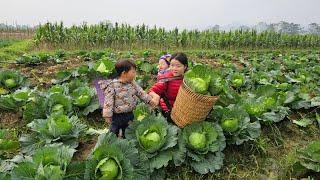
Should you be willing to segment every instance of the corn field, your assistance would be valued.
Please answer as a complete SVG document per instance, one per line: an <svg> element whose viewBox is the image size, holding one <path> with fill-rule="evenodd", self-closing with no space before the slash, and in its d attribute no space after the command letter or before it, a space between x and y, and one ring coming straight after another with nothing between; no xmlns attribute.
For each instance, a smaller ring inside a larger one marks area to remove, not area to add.
<svg viewBox="0 0 320 180"><path fill-rule="evenodd" d="M248 49L269 48L273 49L282 48L316 48L320 47L320 36L312 34L287 34L270 31L259 33L255 30L242 30L228 31L206 30L202 31L198 30L179 30L176 28L172 30L168 30L154 26L155 27L149 27L145 25L132 26L125 24L117 24L103 23L92 25L83 24L79 26L66 27L62 22L58 23L47 23L39 26L36 31L35 35L35 39L38 44L57 47L76 47L80 48L97 47L126 48L124 49L143 48L155 48L159 49L178 48L193 49L197 48L206 49L229 49L244 48Z"/></svg>
<svg viewBox="0 0 320 180"><path fill-rule="evenodd" d="M0 39L18 39L16 40L25 39L29 39L33 37L35 32L35 28L31 27L23 26L14 25L16 26L11 25L3 24L4 23L0 24Z"/></svg>

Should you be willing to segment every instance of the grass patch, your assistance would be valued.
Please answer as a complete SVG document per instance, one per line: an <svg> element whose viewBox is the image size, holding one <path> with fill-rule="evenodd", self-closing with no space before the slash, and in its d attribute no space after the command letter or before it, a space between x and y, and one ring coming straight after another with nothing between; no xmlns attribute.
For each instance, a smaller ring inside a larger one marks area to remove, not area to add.
<svg viewBox="0 0 320 180"><path fill-rule="evenodd" d="M0 39L0 48L3 48L9 46L13 44L22 41L20 40L6 39Z"/></svg>
<svg viewBox="0 0 320 180"><path fill-rule="evenodd" d="M13 42L11 44L8 42L11 45L8 45L0 49L0 61L5 62L9 62L13 61L20 56L27 52L31 51L34 45L33 40L27 39L29 40L25 40Z"/></svg>

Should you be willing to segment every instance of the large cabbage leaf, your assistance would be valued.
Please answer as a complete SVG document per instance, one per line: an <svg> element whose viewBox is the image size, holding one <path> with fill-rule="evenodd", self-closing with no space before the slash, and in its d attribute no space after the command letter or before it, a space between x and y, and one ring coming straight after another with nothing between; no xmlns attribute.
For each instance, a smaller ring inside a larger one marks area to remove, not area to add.
<svg viewBox="0 0 320 180"><path fill-rule="evenodd" d="M92 151L87 160L85 172L85 179L141 179L141 180L150 178L147 170L140 161L138 151L135 146L133 142L123 139L119 139L112 133L107 133L99 136L98 141L95 147Z"/></svg>
<svg viewBox="0 0 320 180"><path fill-rule="evenodd" d="M298 162L305 168L319 173L320 171L320 141L315 141L311 143L304 149L297 150L297 154Z"/></svg>
<svg viewBox="0 0 320 180"><path fill-rule="evenodd" d="M83 115L87 115L91 112L93 112L99 108L99 104L97 99L95 98L96 92L94 89L87 86L82 86L84 87L79 87L72 91L74 92L71 93L72 101L76 108L76 111L81 111Z"/></svg>
<svg viewBox="0 0 320 180"><path fill-rule="evenodd" d="M278 122L282 121L285 117L289 115L291 109L285 105L292 101L294 97L291 92L284 92L280 90L274 85L264 85L258 87L253 94L248 94L244 96L243 106L247 112L253 119L257 119L265 123L271 123Z"/></svg>
<svg viewBox="0 0 320 180"><path fill-rule="evenodd" d="M112 61L106 57L105 56L93 65L93 71L99 74L104 76L108 76L112 74L114 70L114 65L115 65L113 61Z"/></svg>
<svg viewBox="0 0 320 180"><path fill-rule="evenodd" d="M10 152L10 151L18 149L20 145L17 137L13 131L8 129L0 129L0 154L5 151L6 152Z"/></svg>
<svg viewBox="0 0 320 180"><path fill-rule="evenodd" d="M257 121L251 122L248 114L241 106L232 104L227 107L215 106L213 111L211 115L212 120L219 123L223 129L225 133L225 134L228 144L234 144L239 145L245 142L246 141L253 140L259 137L261 133L261 126L259 121Z"/></svg>
<svg viewBox="0 0 320 180"><path fill-rule="evenodd" d="M70 146L76 148L78 145L78 138L83 135L86 129L86 125L81 123L77 116L72 116L70 117L60 112L56 113L52 113L47 119L36 119L27 125L34 133L28 134L23 134L19 140L22 146L22 151L26 153L32 153L35 149L40 148L45 145L56 142L62 143Z"/></svg>
<svg viewBox="0 0 320 180"><path fill-rule="evenodd" d="M30 122L35 119L42 119L46 118L47 110L47 100L48 100L44 94L36 91L31 95L30 101L25 105L23 113L23 118L26 122Z"/></svg>
<svg viewBox="0 0 320 180"><path fill-rule="evenodd" d="M211 76L211 78L209 86L209 91L211 94L212 95L217 95L221 93L225 87L226 83L222 75L221 75L217 73L212 73Z"/></svg>
<svg viewBox="0 0 320 180"><path fill-rule="evenodd" d="M141 159L146 165L151 173L155 173L154 171L162 168L168 166L169 161L172 160L173 156L172 151L173 147L177 144L177 135L179 128L173 125L168 124L166 120L161 116L155 116L153 115L146 118L142 121L135 121L130 125L126 131L126 138L133 141L136 145L139 150Z"/></svg>
<svg viewBox="0 0 320 180"><path fill-rule="evenodd" d="M183 129L179 136L178 148L175 153L174 160L175 165L179 166L183 163L189 165L197 172L202 174L213 173L218 170L222 168L224 156L222 152L226 145L225 138L222 130L220 126L211 122L199 122L187 126Z"/></svg>
<svg viewBox="0 0 320 180"><path fill-rule="evenodd" d="M71 162L72 157L76 150L72 148L58 144L51 144L35 151L31 159L27 159L23 162L19 163L13 170L11 174L11 178L14 179L62 179L65 175L67 165Z"/></svg>
<svg viewBox="0 0 320 180"><path fill-rule="evenodd" d="M0 109L10 111L17 111L17 110L28 102L32 91L26 88L18 90L10 94L0 96Z"/></svg>
<svg viewBox="0 0 320 180"><path fill-rule="evenodd" d="M73 99L73 104L79 107L84 107L90 104L91 100L95 94L95 91L89 87L80 87L76 89L71 93L72 101Z"/></svg>

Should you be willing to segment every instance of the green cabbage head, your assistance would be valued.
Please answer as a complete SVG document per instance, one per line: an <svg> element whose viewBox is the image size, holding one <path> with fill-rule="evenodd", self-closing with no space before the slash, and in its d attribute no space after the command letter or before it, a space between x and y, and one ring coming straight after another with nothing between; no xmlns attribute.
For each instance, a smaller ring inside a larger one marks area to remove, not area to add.
<svg viewBox="0 0 320 180"><path fill-rule="evenodd" d="M224 131L232 133L233 132L237 131L238 127L239 127L239 123L238 119L234 118L226 118L228 119L224 119L221 124L221 126Z"/></svg>
<svg viewBox="0 0 320 180"><path fill-rule="evenodd" d="M119 167L117 163L114 159L110 158L103 158L98 164L96 168L99 169L102 175L103 176L98 179L105 180L110 180L115 179L118 175L119 171Z"/></svg>
<svg viewBox="0 0 320 180"><path fill-rule="evenodd" d="M161 138L160 137L159 133L158 133L154 131L155 132L151 132L148 130L147 129L141 137L140 135L140 141L143 146L143 147L148 148L154 147L155 146L159 144Z"/></svg>
<svg viewBox="0 0 320 180"><path fill-rule="evenodd" d="M194 92L202 94L207 94L209 87L209 83L210 85L212 71L208 66L204 65L197 65L192 68L192 69L185 73L184 79L187 86L191 88Z"/></svg>
<svg viewBox="0 0 320 180"><path fill-rule="evenodd" d="M4 83L7 88L13 88L17 86L17 84L13 78L9 78L11 79L6 79Z"/></svg>
<svg viewBox="0 0 320 180"><path fill-rule="evenodd" d="M71 95L73 99L73 104L80 107L85 107L89 105L94 94L93 90L89 87L79 87L73 91Z"/></svg>
<svg viewBox="0 0 320 180"><path fill-rule="evenodd" d="M204 80L200 78L191 78L189 81L193 90L198 93L203 94L205 94L207 92L208 88L208 83Z"/></svg>
<svg viewBox="0 0 320 180"><path fill-rule="evenodd" d="M69 119L69 117L60 113L52 114L48 121L48 128L50 129L54 129L55 135L57 136L62 135L69 134L72 129L73 126Z"/></svg>
<svg viewBox="0 0 320 180"><path fill-rule="evenodd" d="M190 145L196 149L201 149L205 147L206 145L206 137L204 133L194 132L193 131L189 137L189 141Z"/></svg>
<svg viewBox="0 0 320 180"><path fill-rule="evenodd" d="M0 69L0 88L1 86L7 89L11 89L16 88L21 85L25 81L25 77L18 72L19 71L9 70L5 70L1 71Z"/></svg>

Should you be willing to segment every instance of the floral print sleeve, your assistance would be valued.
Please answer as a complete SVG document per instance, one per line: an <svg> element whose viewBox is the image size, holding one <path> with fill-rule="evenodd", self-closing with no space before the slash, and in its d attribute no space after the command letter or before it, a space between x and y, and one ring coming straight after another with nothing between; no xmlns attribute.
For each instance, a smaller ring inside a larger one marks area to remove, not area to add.
<svg viewBox="0 0 320 180"><path fill-rule="evenodd" d="M135 82L132 82L133 85L137 92L137 93L136 95L143 101L147 104L149 104L152 99L152 97L148 94L134 81Z"/></svg>
<svg viewBox="0 0 320 180"><path fill-rule="evenodd" d="M105 100L103 108L103 117L106 117L111 118L113 116L114 100L115 93L114 88L110 85L106 87L104 92L105 94Z"/></svg>

